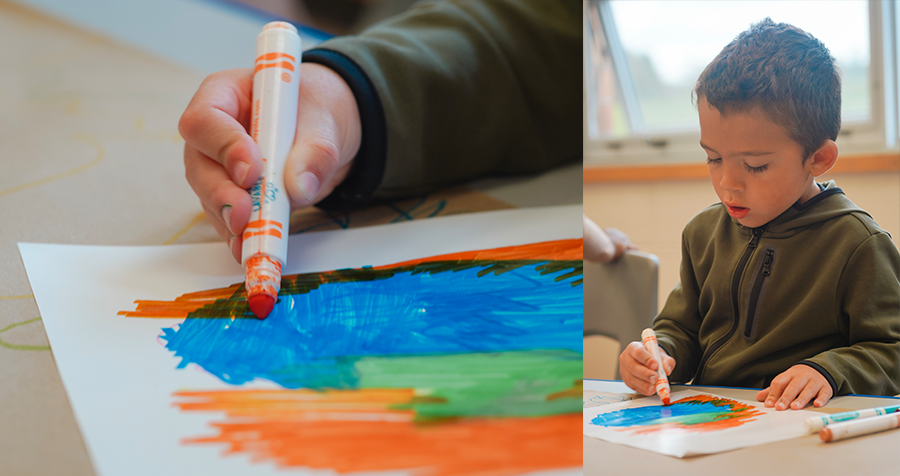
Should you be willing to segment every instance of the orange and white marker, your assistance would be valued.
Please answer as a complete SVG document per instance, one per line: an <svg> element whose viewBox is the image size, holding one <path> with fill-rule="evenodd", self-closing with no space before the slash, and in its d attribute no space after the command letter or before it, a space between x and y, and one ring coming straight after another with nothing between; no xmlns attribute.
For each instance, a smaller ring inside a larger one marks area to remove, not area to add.
<svg viewBox="0 0 900 476"><path fill-rule="evenodd" d="M286 261L290 213L290 205L284 185L284 173L286 161L294 141L296 130L299 88L299 70L301 50L301 41L294 26L285 22L269 22L256 39L256 57L253 81L251 135L258 145L264 165L261 177L251 189L252 209L250 219L243 233L242 261L246 274L246 288L250 310L260 319L267 317L274 307L280 289L282 269Z"/></svg>
<svg viewBox="0 0 900 476"><path fill-rule="evenodd" d="M862 418L839 423L830 424L826 426L819 431L819 436L823 442L830 442L888 430L900 427L900 413L895 412L888 414L866 418Z"/></svg>
<svg viewBox="0 0 900 476"><path fill-rule="evenodd" d="M652 329L648 328L642 331L642 342L644 346L658 365L657 374L658 378L656 384L656 391L665 406L670 404L670 388L667 376L664 369L655 333Z"/></svg>

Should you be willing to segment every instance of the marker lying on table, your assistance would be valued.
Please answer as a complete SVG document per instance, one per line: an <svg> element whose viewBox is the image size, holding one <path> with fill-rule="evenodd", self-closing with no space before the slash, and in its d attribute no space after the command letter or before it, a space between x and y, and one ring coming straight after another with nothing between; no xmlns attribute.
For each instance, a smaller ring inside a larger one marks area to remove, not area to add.
<svg viewBox="0 0 900 476"><path fill-rule="evenodd" d="M808 418L804 423L806 430L810 433L816 433L823 427L829 424L847 421L856 419L888 414L894 412L900 411L900 405L892 406L866 409L862 410L845 412Z"/></svg>
<svg viewBox="0 0 900 476"><path fill-rule="evenodd" d="M642 342L644 346L658 364L657 373L658 378L656 384L656 391L665 406L670 404L670 386L664 368L655 333L652 329L648 328L642 331Z"/></svg>
<svg viewBox="0 0 900 476"><path fill-rule="evenodd" d="M274 307L280 287L282 269L286 261L290 213L290 204L284 187L284 173L286 161L295 137L297 116L301 43L295 27L287 22L269 22L256 39L256 59L253 79L251 135L258 145L264 165L261 177L251 189L252 211L247 225L243 232L242 261L246 274L245 285L250 309L260 319L267 317Z"/></svg>
<svg viewBox="0 0 900 476"><path fill-rule="evenodd" d="M819 431L819 436L823 442L830 442L878 432L900 427L900 412L895 412L889 414L866 418L862 418L839 423L830 424L826 426Z"/></svg>

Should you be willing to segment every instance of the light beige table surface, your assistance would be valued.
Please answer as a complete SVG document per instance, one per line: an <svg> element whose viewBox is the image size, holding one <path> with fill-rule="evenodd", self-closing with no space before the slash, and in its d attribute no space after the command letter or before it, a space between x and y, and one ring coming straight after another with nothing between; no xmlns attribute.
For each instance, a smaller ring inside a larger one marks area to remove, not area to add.
<svg viewBox="0 0 900 476"><path fill-rule="evenodd" d="M726 476L834 475L847 476L895 476L900 474L900 429L831 443L823 443L817 434L723 453L685 458L676 458L583 436L584 472L586 476L652 475L657 476L703 476L707 475ZM900 399L852 396L841 396L831 400L822 410L829 413L899 404ZM674 385L672 391L688 389L712 393L732 398L754 401L757 390L723 387L710 387ZM619 381L585 380L584 389L617 393L631 393L630 389Z"/></svg>
<svg viewBox="0 0 900 476"><path fill-rule="evenodd" d="M182 159L183 140L177 132L177 121L204 75L88 32L4 0L0 0L0 476L62 475L78 476L94 474L56 367L16 242L34 242L103 245L156 245L221 241L202 214L202 208L185 180ZM291 232L336 229L453 214L533 205L520 197L537 200L527 184L543 190L554 187L567 192L541 204L580 203L581 166L577 165L539 177L516 181L490 181L347 214L329 215L316 210L292 215Z"/></svg>

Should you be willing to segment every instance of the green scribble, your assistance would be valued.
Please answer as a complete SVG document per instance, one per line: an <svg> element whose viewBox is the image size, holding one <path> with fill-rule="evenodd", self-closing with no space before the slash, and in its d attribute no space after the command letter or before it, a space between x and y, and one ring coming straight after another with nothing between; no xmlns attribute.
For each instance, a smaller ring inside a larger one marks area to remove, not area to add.
<svg viewBox="0 0 900 476"><path fill-rule="evenodd" d="M574 382L582 379L583 353L566 350L530 350L510 352L415 356L364 357L355 362L355 367L360 377L358 388L416 388L428 392L421 397L431 397L395 408L416 410L417 420L428 420L465 417L494 416L527 416L532 417L581 412L580 394L570 398L549 398L554 394L570 389Z"/></svg>
<svg viewBox="0 0 900 476"><path fill-rule="evenodd" d="M50 350L50 346L26 345L11 344L0 339L0 346L11 350L34 351L45 351ZM12 324L11 324L0 330L0 334L19 326L25 325L33 322L40 321L42 317L38 317L32 319Z"/></svg>

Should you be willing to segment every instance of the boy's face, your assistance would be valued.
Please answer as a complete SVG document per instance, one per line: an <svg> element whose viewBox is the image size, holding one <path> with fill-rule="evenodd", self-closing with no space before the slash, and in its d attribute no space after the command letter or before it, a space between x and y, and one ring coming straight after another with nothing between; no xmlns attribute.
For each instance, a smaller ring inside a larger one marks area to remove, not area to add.
<svg viewBox="0 0 900 476"><path fill-rule="evenodd" d="M745 226L754 228L764 225L782 213L799 200L804 203L819 191L810 172L812 158L803 165L803 151L801 146L790 138L783 127L769 120L758 107L744 112L733 112L724 117L701 96L698 101L701 136L700 143L708 155L708 163L711 180L717 195L728 210L729 214Z"/></svg>

